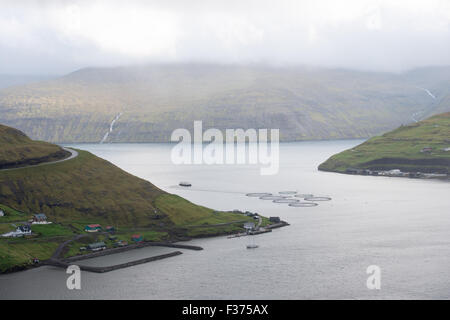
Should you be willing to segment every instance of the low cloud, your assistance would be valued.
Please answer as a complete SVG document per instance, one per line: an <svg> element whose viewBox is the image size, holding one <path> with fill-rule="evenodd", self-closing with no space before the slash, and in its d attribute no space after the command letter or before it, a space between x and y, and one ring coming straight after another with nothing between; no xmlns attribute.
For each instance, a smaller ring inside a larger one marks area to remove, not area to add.
<svg viewBox="0 0 450 320"><path fill-rule="evenodd" d="M3 1L0 5L0 73L63 73L87 66L107 66L146 63L181 63L196 62L219 63L265 63L273 65L309 65L383 71L398 71L426 65L450 65L450 2L442 0L416 1L351 0L345 1L319 0L297 1L278 0L270 1L208 1L204 0L182 1L98 1Z"/></svg>

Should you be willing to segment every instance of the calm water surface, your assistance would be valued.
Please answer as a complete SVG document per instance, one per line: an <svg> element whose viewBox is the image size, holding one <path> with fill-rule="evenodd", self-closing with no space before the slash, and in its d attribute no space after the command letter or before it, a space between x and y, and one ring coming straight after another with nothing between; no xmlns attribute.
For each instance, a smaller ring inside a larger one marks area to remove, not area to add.
<svg viewBox="0 0 450 320"><path fill-rule="evenodd" d="M203 246L204 250L199 252L183 250L183 255L104 274L82 273L82 291L69 291L66 287L67 274L61 269L46 267L0 276L0 298L131 299L321 299L378 299L393 298L450 299L450 184L445 182L398 178L351 176L317 171L317 166L331 155L360 143L358 140L339 141L287 143L280 145L280 172L275 176L260 176L258 166L172 165L170 159L171 146L166 144L131 144L75 145L106 159L133 174L150 181L167 192L176 193L198 204L221 210L237 209L255 211L267 216L279 216L292 225L254 238L260 247L254 251L244 248L250 239L220 237L190 241L190 244ZM276 192L293 189L301 193L330 196L332 200L311 208L296 208L244 196L248 192ZM93 265L108 265L172 251L166 248L145 248L122 254L92 259L82 263ZM370 264L381 267L381 290L369 290L366 286L366 269ZM181 180L193 183L192 189L184 189L176 186Z"/></svg>

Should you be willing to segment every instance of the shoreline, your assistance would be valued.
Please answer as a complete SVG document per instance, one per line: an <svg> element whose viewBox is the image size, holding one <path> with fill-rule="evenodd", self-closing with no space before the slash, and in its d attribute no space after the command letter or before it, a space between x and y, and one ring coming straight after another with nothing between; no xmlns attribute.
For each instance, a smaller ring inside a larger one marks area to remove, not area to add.
<svg viewBox="0 0 450 320"><path fill-rule="evenodd" d="M230 233L221 233L213 235L189 238L190 239L178 239L174 242L161 242L143 241L142 243L132 244L124 247L112 248L108 248L100 251L63 258L59 258L59 256L63 251L64 248L71 242L81 237L89 235L82 234L61 243L49 259L47 259L35 264L17 265L7 269L0 273L0 275L7 274L16 273L48 265L57 267L70 266L69 262L79 261L109 255L115 254L151 246L159 246L200 251L204 249L199 246L180 244L176 242L188 241L195 239L205 239L214 237L218 237L230 235ZM183 254L179 251L175 251L170 253L144 258L106 267L79 266L81 270L89 271L99 273L107 272L136 265L159 260ZM278 222L264 227L270 230L291 225L285 221Z"/></svg>
<svg viewBox="0 0 450 320"><path fill-rule="evenodd" d="M450 181L450 175L442 176L433 176L433 174L429 174L425 173L425 176L421 175L420 176L414 175L410 175L409 172L406 172L401 175L387 174L374 174L354 173L350 173L334 170L318 169L318 171L333 173L335 173L352 176L363 176L378 177L399 178L406 178L420 180L433 180L446 181ZM426 175L430 175L431 176L426 176ZM366 169L362 169L360 170L364 170Z"/></svg>

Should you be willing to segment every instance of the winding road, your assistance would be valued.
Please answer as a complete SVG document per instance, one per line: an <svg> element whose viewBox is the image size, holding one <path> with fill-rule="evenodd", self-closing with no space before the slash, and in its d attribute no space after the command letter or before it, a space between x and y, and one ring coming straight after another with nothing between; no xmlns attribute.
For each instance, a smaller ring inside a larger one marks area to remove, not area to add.
<svg viewBox="0 0 450 320"><path fill-rule="evenodd" d="M42 166L49 165L66 161L76 158L78 156L78 152L75 150L69 148L63 147L62 148L62 149L71 153L71 154L69 157L62 159L54 161L41 163L39 164L21 167L14 168L0 169L0 173L2 171L7 171L18 170L26 168L29 168Z"/></svg>

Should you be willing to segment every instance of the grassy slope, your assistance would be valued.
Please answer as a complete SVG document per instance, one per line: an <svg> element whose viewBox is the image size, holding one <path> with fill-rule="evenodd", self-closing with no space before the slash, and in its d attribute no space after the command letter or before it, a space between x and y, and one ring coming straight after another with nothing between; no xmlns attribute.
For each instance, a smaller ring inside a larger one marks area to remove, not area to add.
<svg viewBox="0 0 450 320"><path fill-rule="evenodd" d="M441 172L446 173L450 172L450 152L441 149L450 147L450 113L444 113L427 119L415 124L398 128L379 137L375 137L352 149L340 153L333 156L319 166L319 170L343 172L348 168L396 169L397 168L407 171L434 172ZM432 147L433 151L429 154L419 152L425 147Z"/></svg>
<svg viewBox="0 0 450 320"><path fill-rule="evenodd" d="M103 225L112 225L119 229L121 236L127 238L137 230L149 240L161 239L171 235L186 237L198 235L189 233L189 226L204 224L209 225L245 219L242 215L224 212L216 212L210 209L196 205L175 195L168 194L150 183L125 172L112 164L85 151L79 150L79 156L67 161L40 167L21 168L11 171L0 171L0 206L7 215L0 218L0 231L6 232L12 229L11 223L19 224L30 219L33 213L44 212L54 224L50 225L36 225L31 228L40 236L29 239L0 239L0 272L15 266L28 264L31 257L48 258L59 242L83 231L85 225L91 223L99 223ZM211 227L208 234L221 234L242 228L240 226Z"/></svg>
<svg viewBox="0 0 450 320"><path fill-rule="evenodd" d="M33 141L20 131L6 126L0 125L0 168L5 167L11 167L29 164L34 164L61 159L68 155L67 153L58 146L49 143L37 141Z"/></svg>
<svg viewBox="0 0 450 320"><path fill-rule="evenodd" d="M101 140L116 114L123 112L108 140L116 142L143 142L168 141L173 130L180 127L191 128L194 120L203 119L204 127L227 128L281 128L280 135L282 140L365 137L389 130L403 123L410 123L412 114L429 107L434 101L414 84L421 79L435 79L437 75L425 77L424 73L399 75L322 69L188 65L162 66L84 69L58 79L0 90L0 111L4 122L22 130L33 138L54 142L97 142ZM427 87L440 97L446 89L429 80L419 84Z"/></svg>

